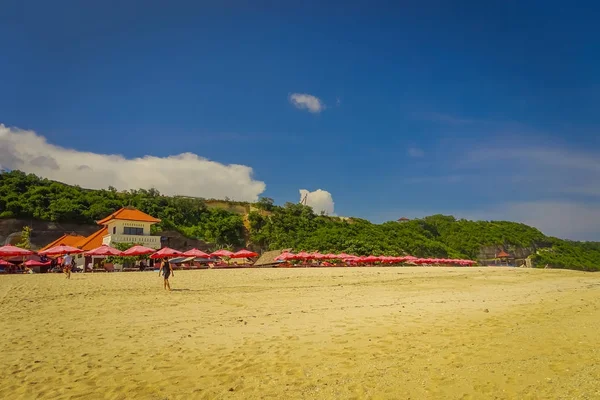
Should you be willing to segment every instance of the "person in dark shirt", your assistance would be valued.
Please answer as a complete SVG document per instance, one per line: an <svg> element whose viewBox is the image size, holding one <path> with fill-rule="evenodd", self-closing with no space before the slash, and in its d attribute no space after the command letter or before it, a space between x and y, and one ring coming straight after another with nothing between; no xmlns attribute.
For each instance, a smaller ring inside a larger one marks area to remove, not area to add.
<svg viewBox="0 0 600 400"><path fill-rule="evenodd" d="M170 264L166 258L163 261L159 270L159 276L163 275L164 279L164 290L169 289L167 290L171 291L169 280L168 280L171 275L175 276L174 275L171 264Z"/></svg>

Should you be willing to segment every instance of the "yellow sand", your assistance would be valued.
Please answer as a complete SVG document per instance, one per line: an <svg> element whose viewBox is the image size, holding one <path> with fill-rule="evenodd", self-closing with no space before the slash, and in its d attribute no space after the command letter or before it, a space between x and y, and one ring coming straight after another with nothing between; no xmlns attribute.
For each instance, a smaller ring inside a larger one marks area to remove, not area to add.
<svg viewBox="0 0 600 400"><path fill-rule="evenodd" d="M213 270L176 272L172 282L175 292L164 293L158 273L75 274L70 282L59 274L0 276L0 398L5 399L203 399L313 398L332 399L600 399L600 275L570 271L497 268L332 268L328 269L281 269Z"/></svg>

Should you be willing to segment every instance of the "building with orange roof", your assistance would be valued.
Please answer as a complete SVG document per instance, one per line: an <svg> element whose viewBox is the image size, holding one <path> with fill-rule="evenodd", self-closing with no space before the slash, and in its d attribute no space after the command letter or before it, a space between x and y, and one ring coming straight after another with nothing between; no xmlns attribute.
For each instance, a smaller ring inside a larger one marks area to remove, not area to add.
<svg viewBox="0 0 600 400"><path fill-rule="evenodd" d="M43 251L55 246L62 245L77 247L78 243L86 237L72 233L70 234L65 234L54 241L48 244L39 250L37 251Z"/></svg>
<svg viewBox="0 0 600 400"><path fill-rule="evenodd" d="M502 250L498 253L497 254L497 258L509 258L510 256L511 255L507 253L503 250Z"/></svg>
<svg viewBox="0 0 600 400"><path fill-rule="evenodd" d="M124 207L101 220L96 222L103 227L87 237L73 234L65 234L40 250L44 250L54 246L62 244L80 248L86 252L105 244L113 247L115 243L129 243L138 244L155 249L161 249L161 237L157 236L151 235L151 226L161 221L149 215L134 208L128 207ZM81 255L76 256L76 261L79 266L87 265L93 258Z"/></svg>
<svg viewBox="0 0 600 400"><path fill-rule="evenodd" d="M155 218L149 215L134 208L128 207L124 207L119 210L115 212L107 217L97 222L100 225L106 225L112 221L118 220L123 221L127 221L144 222L152 224L160 222L160 219Z"/></svg>
<svg viewBox="0 0 600 400"><path fill-rule="evenodd" d="M103 243L103 236L107 235L108 231L107 227L103 227L87 237L83 237L75 246L85 251L89 251L96 248L101 246Z"/></svg>
<svg viewBox="0 0 600 400"><path fill-rule="evenodd" d="M115 243L133 243L156 249L161 249L161 237L151 235L151 226L161 221L149 215L134 208L128 207L124 207L96 223L103 226L106 231L102 237L102 244L111 245Z"/></svg>

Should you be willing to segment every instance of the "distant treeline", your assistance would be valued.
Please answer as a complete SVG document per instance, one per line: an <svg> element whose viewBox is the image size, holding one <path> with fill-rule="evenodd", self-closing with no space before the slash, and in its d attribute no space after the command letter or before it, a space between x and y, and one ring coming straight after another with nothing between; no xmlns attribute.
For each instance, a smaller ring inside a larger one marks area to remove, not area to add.
<svg viewBox="0 0 600 400"><path fill-rule="evenodd" d="M174 229L189 237L196 238L222 246L235 247L254 245L266 249L292 248L298 250L317 250L323 252L343 252L361 255L398 255L409 254L419 257L446 257L475 259L483 246L500 246L510 251L516 248L531 248L536 252L532 257L536 265L593 271L600 270L600 243L566 241L546 236L538 230L523 224L503 221L478 221L458 220L451 216L438 215L402 222L371 223L365 220L353 218L347 220L315 214L310 207L299 204L288 203L283 206L276 206L270 198L262 198L247 216L247 228L244 224L245 216L218 208L208 208L204 199L175 196L163 196L156 189L121 191L111 188L100 190L84 189L45 179L18 171L0 173L0 218L30 218L60 222L93 223L124 206L132 206L161 219L155 230Z"/></svg>

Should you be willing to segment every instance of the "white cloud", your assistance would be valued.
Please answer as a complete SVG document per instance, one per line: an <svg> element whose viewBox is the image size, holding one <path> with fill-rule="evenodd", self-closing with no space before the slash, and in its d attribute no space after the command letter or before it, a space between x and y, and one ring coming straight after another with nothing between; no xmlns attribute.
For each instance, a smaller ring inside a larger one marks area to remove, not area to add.
<svg viewBox="0 0 600 400"><path fill-rule="evenodd" d="M416 158L425 156L424 155L424 151L418 148L414 147L410 147L407 151L409 156Z"/></svg>
<svg viewBox="0 0 600 400"><path fill-rule="evenodd" d="M305 189L300 189L300 200L302 201L306 198L306 205L312 207L315 213L319 214L323 212L324 214L329 215L334 215L334 204L332 196L330 192L320 189L311 192Z"/></svg>
<svg viewBox="0 0 600 400"><path fill-rule="evenodd" d="M51 179L87 188L105 188L112 186L120 190L146 188L155 188L166 195L183 195L210 198L229 198L242 201L256 201L266 187L264 182L253 179L252 168L242 165L227 165L208 160L191 153L187 153L166 157L147 156L129 159L122 156L79 151L65 148L48 143L45 138L34 132L9 128L0 123L0 167L4 169L16 169Z"/></svg>
<svg viewBox="0 0 600 400"><path fill-rule="evenodd" d="M312 113L319 113L325 109L325 105L319 98L309 94L294 93L289 96L289 100L296 108L301 109L306 109Z"/></svg>

